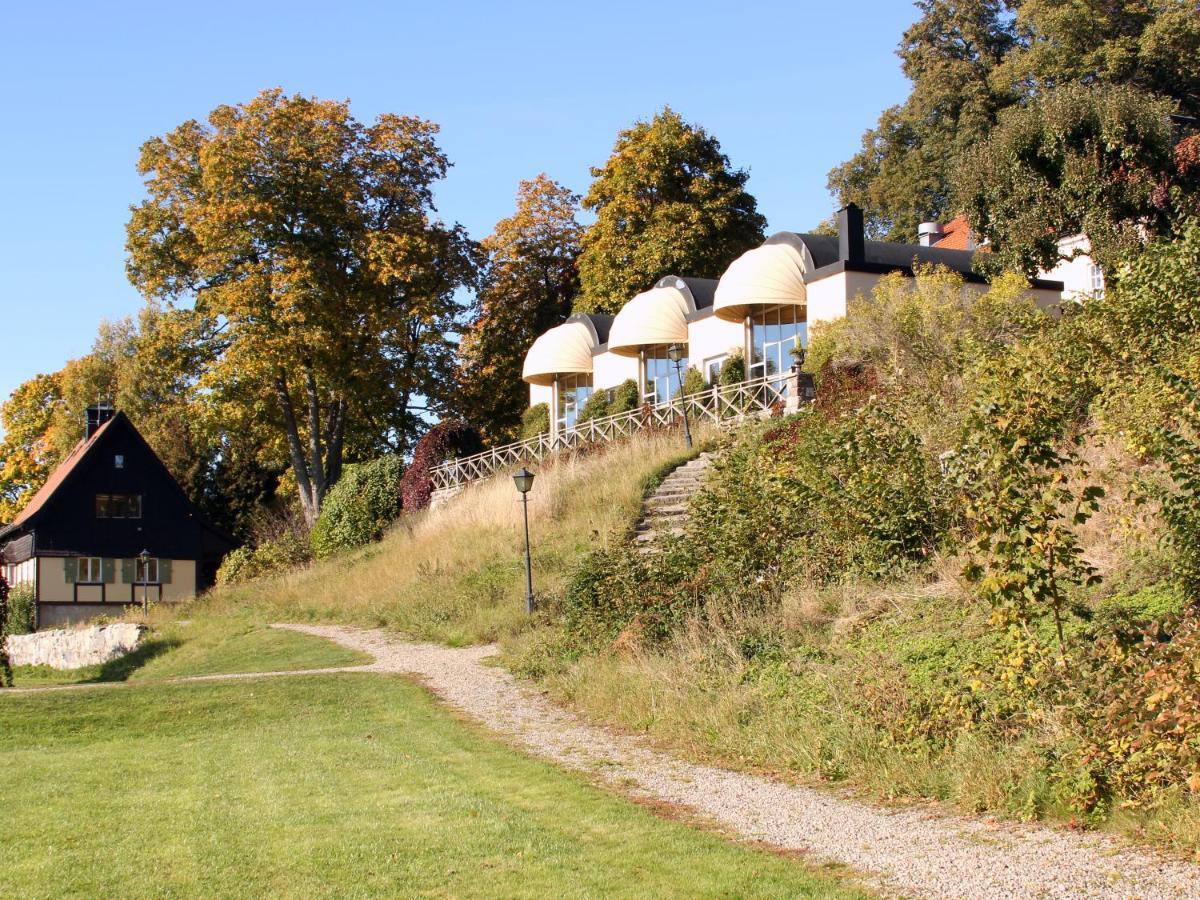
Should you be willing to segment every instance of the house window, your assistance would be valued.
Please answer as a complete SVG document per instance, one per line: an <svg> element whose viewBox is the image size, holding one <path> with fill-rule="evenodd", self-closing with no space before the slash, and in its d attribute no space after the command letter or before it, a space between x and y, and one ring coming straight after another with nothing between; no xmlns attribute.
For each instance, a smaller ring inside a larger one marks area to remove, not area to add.
<svg viewBox="0 0 1200 900"><path fill-rule="evenodd" d="M675 364L668 358L666 345L661 345L646 349L643 354L643 401L652 404L664 404L680 392L679 379ZM689 361L684 357L679 364L679 371L686 371Z"/></svg>
<svg viewBox="0 0 1200 900"><path fill-rule="evenodd" d="M558 416L557 425L560 432L574 427L580 410L592 392L592 378L590 374L564 375L557 380L558 402Z"/></svg>
<svg viewBox="0 0 1200 900"><path fill-rule="evenodd" d="M135 561L135 584L156 584L160 582L159 567L159 560L154 558L143 560L138 557Z"/></svg>
<svg viewBox="0 0 1200 900"><path fill-rule="evenodd" d="M140 519L142 515L142 495L122 494L97 494L95 502L96 518L101 519Z"/></svg>
<svg viewBox="0 0 1200 900"><path fill-rule="evenodd" d="M78 583L93 584L103 583L102 559L95 557L80 557L77 561L77 575L76 579Z"/></svg>
<svg viewBox="0 0 1200 900"><path fill-rule="evenodd" d="M727 358L727 354L722 354L704 359L704 370L709 385L717 385L720 380L720 373L723 365Z"/></svg>
<svg viewBox="0 0 1200 900"><path fill-rule="evenodd" d="M797 347L803 348L806 344L806 324L802 309L794 304L758 310L750 316L751 342L750 363L747 375L750 380L780 375L789 371L796 362L793 352Z"/></svg>
<svg viewBox="0 0 1200 900"><path fill-rule="evenodd" d="M1102 269L1097 265L1093 263L1090 267L1090 283L1092 292L1098 295L1104 293L1104 278Z"/></svg>
<svg viewBox="0 0 1200 900"><path fill-rule="evenodd" d="M125 458L123 454L115 454L114 457L114 468L119 469L123 469L125 464Z"/></svg>

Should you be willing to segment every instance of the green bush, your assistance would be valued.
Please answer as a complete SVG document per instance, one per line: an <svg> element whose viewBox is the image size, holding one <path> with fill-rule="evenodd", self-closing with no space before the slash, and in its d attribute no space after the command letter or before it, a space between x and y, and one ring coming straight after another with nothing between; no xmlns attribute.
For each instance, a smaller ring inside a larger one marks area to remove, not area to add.
<svg viewBox="0 0 1200 900"><path fill-rule="evenodd" d="M583 422L601 418L610 414L610 403L608 390L595 390L589 396L580 410L577 417L577 422Z"/></svg>
<svg viewBox="0 0 1200 900"><path fill-rule="evenodd" d="M310 535L313 552L317 558L326 558L338 552L360 546L379 539L385 530L401 513L400 482L404 472L403 462L398 456L388 455L372 461L347 467L342 477L326 496L320 515Z"/></svg>
<svg viewBox="0 0 1200 900"><path fill-rule="evenodd" d="M612 390L612 394L608 409L610 415L630 411L640 406L640 394L636 380L632 379L627 379Z"/></svg>
<svg viewBox="0 0 1200 900"><path fill-rule="evenodd" d="M746 380L746 369L744 353L738 349L730 352L721 366L718 378L719 385L724 386L738 384Z"/></svg>
<svg viewBox="0 0 1200 900"><path fill-rule="evenodd" d="M691 395L701 393L708 389L708 385L703 374L696 367L692 366L685 371L683 385L683 391L684 395Z"/></svg>
<svg viewBox="0 0 1200 900"><path fill-rule="evenodd" d="M522 439L530 439L550 431L549 408L548 403L539 403L528 408L522 415L521 435Z"/></svg>
<svg viewBox="0 0 1200 900"><path fill-rule="evenodd" d="M35 622L36 596L34 586L29 584L22 584L12 587L8 599L8 615L7 634L14 635L27 634L34 632Z"/></svg>
<svg viewBox="0 0 1200 900"><path fill-rule="evenodd" d="M256 548L242 547L228 553L217 573L217 584L222 585L235 584L266 576L280 574L300 566L312 560L311 544L307 537L298 533L288 532L275 540L264 543Z"/></svg>

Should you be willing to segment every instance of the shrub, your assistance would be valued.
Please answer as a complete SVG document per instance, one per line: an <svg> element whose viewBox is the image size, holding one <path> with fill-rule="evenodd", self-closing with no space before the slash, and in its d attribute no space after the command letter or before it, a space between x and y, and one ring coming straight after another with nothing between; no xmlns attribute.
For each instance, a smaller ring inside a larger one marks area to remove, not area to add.
<svg viewBox="0 0 1200 900"><path fill-rule="evenodd" d="M349 466L339 481L326 496L320 515L309 537L316 558L326 558L337 552L360 546L379 539L385 530L400 514L400 483L405 469L399 456L388 455L367 463Z"/></svg>
<svg viewBox="0 0 1200 900"><path fill-rule="evenodd" d="M10 588L6 578L0 573L0 687L11 687L13 683L12 669L7 651L6 641L8 629L9 610L8 603L10 592Z"/></svg>
<svg viewBox="0 0 1200 900"><path fill-rule="evenodd" d="M704 392L709 387L702 373L695 366L690 366L685 373L682 387L684 395L691 395Z"/></svg>
<svg viewBox="0 0 1200 900"><path fill-rule="evenodd" d="M610 405L609 392L605 390L596 390L591 393L578 413L577 421L583 422L601 418L610 414Z"/></svg>
<svg viewBox="0 0 1200 900"><path fill-rule="evenodd" d="M720 386L736 385L746 380L746 370L744 354L741 349L736 349L730 352L721 366L718 379Z"/></svg>
<svg viewBox="0 0 1200 900"><path fill-rule="evenodd" d="M276 540L263 543L256 548L240 547L227 554L217 573L217 584L222 585L231 585L270 575L279 574L298 567L310 561L312 557L311 545L306 536L289 531Z"/></svg>
<svg viewBox="0 0 1200 900"><path fill-rule="evenodd" d="M18 635L31 633L35 630L36 607L36 595L34 586L30 584L20 584L10 589L8 601L8 614L7 635Z"/></svg>
<svg viewBox="0 0 1200 900"><path fill-rule="evenodd" d="M416 444L411 462L401 481L402 508L406 511L416 511L428 507L432 491L432 469L453 456L466 456L483 450L482 442L476 429L462 421L448 420L433 426Z"/></svg>
<svg viewBox="0 0 1200 900"><path fill-rule="evenodd" d="M549 431L549 405L545 403L540 403L529 407L522 415L521 434L522 439L529 439L534 438Z"/></svg>
<svg viewBox="0 0 1200 900"><path fill-rule="evenodd" d="M612 390L612 394L609 404L608 414L612 415L633 410L640 406L640 394L637 382L633 379L627 379Z"/></svg>

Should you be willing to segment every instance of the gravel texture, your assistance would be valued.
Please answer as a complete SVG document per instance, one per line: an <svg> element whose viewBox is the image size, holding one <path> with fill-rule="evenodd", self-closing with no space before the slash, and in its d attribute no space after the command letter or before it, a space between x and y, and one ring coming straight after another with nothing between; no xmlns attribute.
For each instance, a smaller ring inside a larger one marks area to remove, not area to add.
<svg viewBox="0 0 1200 900"><path fill-rule="evenodd" d="M884 809L828 790L791 785L748 774L686 762L649 747L644 740L589 725L485 660L497 652L493 646L458 649L402 641L385 633L329 626L282 626L327 638L374 655L375 664L357 669L406 673L417 677L445 702L515 741L528 752L592 774L638 797L683 806L742 838L844 864L869 875L875 887L893 895L956 898L1008 898L1023 897L1200 898L1200 867L1131 849L1106 836L958 817L928 808Z"/></svg>

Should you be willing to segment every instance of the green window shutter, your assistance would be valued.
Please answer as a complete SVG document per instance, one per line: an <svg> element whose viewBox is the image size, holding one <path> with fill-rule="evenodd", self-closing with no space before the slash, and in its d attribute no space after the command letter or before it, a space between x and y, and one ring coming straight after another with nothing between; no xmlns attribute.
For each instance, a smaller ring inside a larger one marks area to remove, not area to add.
<svg viewBox="0 0 1200 900"><path fill-rule="evenodd" d="M101 561L102 581L107 584L115 582L115 560L110 558L103 558Z"/></svg>
<svg viewBox="0 0 1200 900"><path fill-rule="evenodd" d="M127 584L133 584L135 576L135 561L131 559L121 559L121 582Z"/></svg>
<svg viewBox="0 0 1200 900"><path fill-rule="evenodd" d="M76 558L72 557L67 557L63 559L64 573L64 579L66 583L76 583L78 575L78 562Z"/></svg>
<svg viewBox="0 0 1200 900"><path fill-rule="evenodd" d="M171 583L172 577L172 560L168 559L158 559L159 579L160 583L165 584Z"/></svg>

